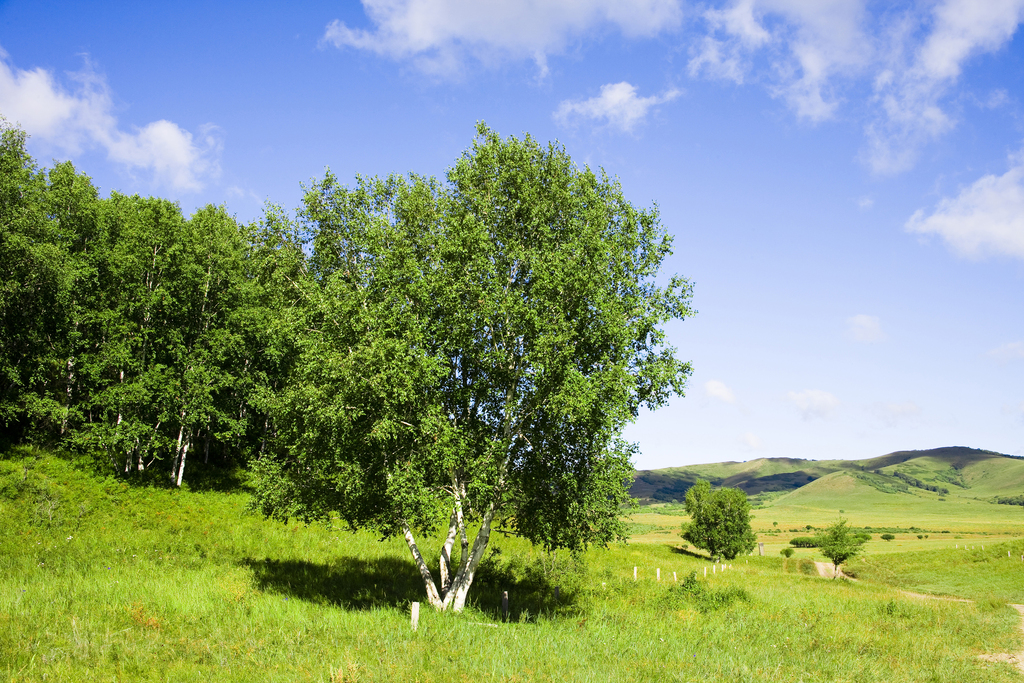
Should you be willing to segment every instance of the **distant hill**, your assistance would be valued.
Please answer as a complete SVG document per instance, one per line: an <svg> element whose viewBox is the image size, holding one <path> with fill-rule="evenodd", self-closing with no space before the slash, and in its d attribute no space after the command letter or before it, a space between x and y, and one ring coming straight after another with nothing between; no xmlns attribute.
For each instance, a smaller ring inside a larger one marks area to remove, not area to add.
<svg viewBox="0 0 1024 683"><path fill-rule="evenodd" d="M853 495L856 491L893 494L929 492L935 496L952 496L991 499L1024 495L1024 458L978 449L963 447L946 447L927 450L900 451L864 460L807 460L788 458L759 459L746 462L731 462L637 471L630 493L643 504L682 502L688 489L698 479L708 479L713 486L727 486L741 489L757 502L773 501L779 503L802 504L839 495Z"/></svg>

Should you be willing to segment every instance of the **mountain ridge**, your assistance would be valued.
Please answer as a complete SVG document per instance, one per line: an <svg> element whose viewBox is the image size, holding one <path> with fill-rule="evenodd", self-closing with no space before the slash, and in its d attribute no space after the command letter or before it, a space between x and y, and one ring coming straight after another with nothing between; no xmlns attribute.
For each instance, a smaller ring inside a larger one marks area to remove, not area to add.
<svg viewBox="0 0 1024 683"><path fill-rule="evenodd" d="M990 497L1000 494L1024 493L1024 458L988 450L961 446L948 446L921 450L903 450L861 460L807 460L795 458L761 458L744 462L733 461L636 471L630 493L643 504L682 502L687 489L699 479L706 479L715 487L727 486L743 490L749 497L774 498L790 494L834 472L862 473L855 480L884 492L906 492L912 488L936 493L974 489L974 494Z"/></svg>

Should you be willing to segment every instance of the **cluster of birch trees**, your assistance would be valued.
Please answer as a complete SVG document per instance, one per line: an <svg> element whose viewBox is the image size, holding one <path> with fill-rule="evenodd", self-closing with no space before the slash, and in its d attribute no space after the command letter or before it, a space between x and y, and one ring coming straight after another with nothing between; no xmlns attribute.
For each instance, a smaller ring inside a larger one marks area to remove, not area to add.
<svg viewBox="0 0 1024 683"><path fill-rule="evenodd" d="M405 538L434 608L461 610L494 528L547 547L579 550L625 537L621 508L628 505L636 447L620 437L642 408L655 410L683 392L692 368L669 345L664 325L690 316L691 283L681 276L659 274L673 244L654 207L636 208L615 179L576 165L560 144L502 137L480 122L473 143L448 170L443 180L416 175L361 178L350 189L329 172L307 190L294 219L271 206L258 222L242 226L220 207L207 206L186 219L173 202L116 194L101 199L91 181L66 162L41 171L25 151L25 135L0 124L0 422L7 442L30 440L103 456L120 473L158 472L180 486L187 463L196 459L253 462L253 508L272 518L328 522L339 517L351 526ZM415 539L418 534L446 529L436 578Z"/></svg>
<svg viewBox="0 0 1024 683"><path fill-rule="evenodd" d="M208 461L243 460L265 448L273 430L269 406L291 359L291 343L278 321L288 308L288 270L300 267L301 248L285 221L277 221L272 210L261 223L241 225L221 207L207 206L186 219L177 205L163 199L116 194L102 199L90 179L66 162L41 170L25 150L25 133L5 124L0 133L0 426L7 443L27 441L102 455L122 474L157 468L179 486L190 458Z"/></svg>

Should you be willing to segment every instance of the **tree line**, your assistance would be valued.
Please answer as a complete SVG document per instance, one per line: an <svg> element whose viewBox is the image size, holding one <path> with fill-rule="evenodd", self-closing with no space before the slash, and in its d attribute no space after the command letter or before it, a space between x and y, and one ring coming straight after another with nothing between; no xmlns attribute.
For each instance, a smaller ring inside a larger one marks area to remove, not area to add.
<svg viewBox="0 0 1024 683"><path fill-rule="evenodd" d="M186 219L178 205L163 199L118 194L102 199L90 178L66 162L41 170L25 149L26 133L4 125L0 138L0 422L6 442L27 441L102 455L120 475L157 468L180 486L189 458L244 461L266 449L274 430L269 406L289 370L293 344L280 323L281 312L295 299L286 285L288 273L298 270L303 257L298 237L270 211L260 223L240 224L223 207L207 206Z"/></svg>
<svg viewBox="0 0 1024 683"><path fill-rule="evenodd" d="M893 476L912 486L925 490L938 493L941 495L948 495L949 491L948 488L930 484L899 471L893 471L892 476ZM881 474L880 470L875 473Z"/></svg>

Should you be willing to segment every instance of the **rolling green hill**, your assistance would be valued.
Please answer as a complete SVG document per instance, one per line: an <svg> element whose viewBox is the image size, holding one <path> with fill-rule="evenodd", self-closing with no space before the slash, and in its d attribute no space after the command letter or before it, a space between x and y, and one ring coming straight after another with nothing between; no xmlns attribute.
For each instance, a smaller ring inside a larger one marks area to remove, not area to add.
<svg viewBox="0 0 1024 683"><path fill-rule="evenodd" d="M887 505L894 505L898 497L906 497L906 504L913 505L918 501L942 502L942 498L962 498L989 503L1001 498L1024 495L1024 459L994 452L963 447L946 447L919 451L900 451L864 460L806 460L787 458L759 459L743 463L731 462L637 472L631 492L643 504L681 502L687 489L699 478L707 479L715 486L728 486L742 489L758 504L776 506L827 503L830 508L836 507L836 497L842 497L845 506L853 507L852 502L863 499L863 503L885 499Z"/></svg>

